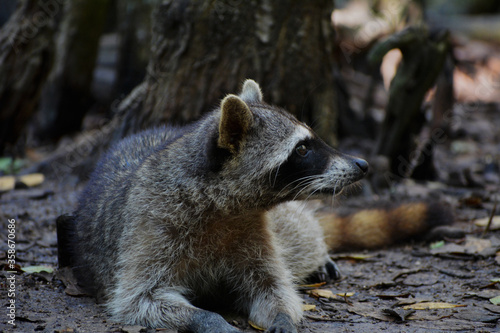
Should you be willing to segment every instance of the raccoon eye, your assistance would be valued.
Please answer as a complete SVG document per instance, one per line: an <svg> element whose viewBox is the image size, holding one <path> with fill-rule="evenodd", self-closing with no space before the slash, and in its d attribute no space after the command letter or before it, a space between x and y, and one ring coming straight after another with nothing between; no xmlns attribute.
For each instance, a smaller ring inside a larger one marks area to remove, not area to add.
<svg viewBox="0 0 500 333"><path fill-rule="evenodd" d="M302 157L306 156L309 151L309 150L305 144L301 144L297 146L295 150L298 155Z"/></svg>

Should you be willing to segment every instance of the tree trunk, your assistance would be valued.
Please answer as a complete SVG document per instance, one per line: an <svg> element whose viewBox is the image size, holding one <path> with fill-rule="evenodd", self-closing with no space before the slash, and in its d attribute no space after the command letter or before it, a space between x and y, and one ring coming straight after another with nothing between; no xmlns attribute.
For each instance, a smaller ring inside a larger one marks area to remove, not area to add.
<svg viewBox="0 0 500 333"><path fill-rule="evenodd" d="M56 22L56 18L62 10L62 6L56 2L49 4L36 0L27 0L19 3L18 9L0 31L0 156L6 149L11 150L13 146L18 140L28 121L32 115L37 105L42 85L45 81L53 62L54 47L53 38Z"/></svg>
<svg viewBox="0 0 500 333"><path fill-rule="evenodd" d="M118 79L118 85L115 91L129 93L132 89L144 79L147 65L148 64L151 46L151 17L154 6L151 1L145 0L124 0L117 2L118 22L117 27L120 38L119 62L117 67Z"/></svg>
<svg viewBox="0 0 500 333"><path fill-rule="evenodd" d="M337 95L334 80L333 42L334 34L331 24L332 0L299 1L289 0L271 1L267 0L237 1L232 0L222 1L171 0L162 2L155 12L153 22L152 52L146 80L133 93L135 103L123 103L119 112L124 118L118 137L161 123L183 124L198 118L205 112L216 106L224 94L237 92L245 78L252 78L261 84L266 101L284 107L304 121L314 125L321 136L332 144L336 142L337 110Z"/></svg>
<svg viewBox="0 0 500 333"><path fill-rule="evenodd" d="M67 3L57 42L58 50L56 57L56 65L50 75L48 83L44 90L36 128L37 136L55 140L64 134L79 130L83 117L92 104L90 89L100 38L104 27L109 0L74 0Z"/></svg>

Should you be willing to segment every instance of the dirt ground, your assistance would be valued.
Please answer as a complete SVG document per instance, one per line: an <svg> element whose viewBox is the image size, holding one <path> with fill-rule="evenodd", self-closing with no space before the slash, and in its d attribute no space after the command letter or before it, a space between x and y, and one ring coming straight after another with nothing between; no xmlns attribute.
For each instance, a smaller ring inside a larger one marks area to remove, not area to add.
<svg viewBox="0 0 500 333"><path fill-rule="evenodd" d="M500 201L500 98L498 80L500 73L500 49L484 43L466 43L455 52L462 66L455 71L456 102L451 116L447 120L451 131L434 152L434 162L437 168L438 181L421 183L406 179L375 195L366 180L358 196L337 199L335 205L363 207L366 201L400 198L437 200L452 207L456 217L455 227L466 233L464 237L436 242L412 241L373 251L362 251L332 254L343 275L341 280L328 285L300 287L305 306L305 318L299 327L299 332L484 332L499 331L500 303L500 202L497 207L491 228L486 233L484 225L495 210L495 201ZM76 176L58 172L47 178L39 187L17 189L0 194L0 332L145 332L145 328L125 326L110 320L101 307L88 297L80 295L57 269L57 240L55 222L57 216L71 212L76 208L77 198L84 185ZM340 142L340 150L367 158L373 166L369 153L375 142L358 140ZM352 98L361 100L364 94L360 88L367 79L359 76L343 73ZM242 317L227 316L229 321L246 332L258 332ZM15 241L15 266L10 267L9 237ZM384 178L384 174L376 174L371 177L372 183ZM15 318L15 328L8 322Z"/></svg>
<svg viewBox="0 0 500 333"><path fill-rule="evenodd" d="M436 150L436 159L441 181L420 183L407 180L376 197L401 196L428 198L436 198L452 206L456 215L455 226L467 234L463 238L434 243L415 241L378 250L332 254L343 274L343 278L329 285L301 287L301 294L307 307L304 320L300 326L299 332L470 332L493 332L499 330L500 308L499 304L500 288L500 231L490 230L483 236L484 227L476 225L480 219L487 220L494 207L495 196L499 200L500 122L500 108L496 105L485 105L465 114L462 124L464 133L457 138L451 138ZM74 176L58 175L62 178L47 179L40 187L13 190L0 195L0 234L3 239L0 245L0 255L2 286L2 309L0 313L0 332L145 332L145 328L125 326L110 320L101 306L95 304L93 299L83 296L69 296L76 292L65 286L57 269L57 243L55 219L58 215L70 212L76 207L77 197L83 186ZM8 219L15 219L16 268L15 280L10 279L7 241L9 232ZM226 318L245 332L256 332L243 317ZM15 299L15 329L9 322L9 303ZM338 204L359 204L361 198L354 197L347 200L339 199ZM49 272L40 271L39 265L49 266ZM493 221L498 222L500 206Z"/></svg>

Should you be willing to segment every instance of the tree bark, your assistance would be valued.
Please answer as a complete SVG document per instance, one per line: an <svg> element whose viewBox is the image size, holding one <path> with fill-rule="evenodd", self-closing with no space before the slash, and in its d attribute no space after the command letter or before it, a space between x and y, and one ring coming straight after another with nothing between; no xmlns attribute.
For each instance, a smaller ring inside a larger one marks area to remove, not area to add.
<svg viewBox="0 0 500 333"><path fill-rule="evenodd" d="M74 0L67 3L65 10L60 32L57 41L56 65L50 75L47 85L44 89L36 129L37 136L47 139L56 139L65 134L79 130L84 115L92 104L92 99L90 90L100 38L104 27L109 0Z"/></svg>
<svg viewBox="0 0 500 333"><path fill-rule="evenodd" d="M38 103L42 85L45 81L53 63L54 49L53 36L57 22L56 18L62 9L62 5L57 2L50 3L52 5L36 0L28 0L20 2L16 11L0 31L0 156L7 150L12 151L13 146L18 140Z"/></svg>
<svg viewBox="0 0 500 333"><path fill-rule="evenodd" d="M123 0L116 3L118 15L117 29L120 37L119 61L117 71L118 75L116 91L120 93L128 93L137 85L143 81L149 59L151 44L151 31L152 27L151 18L152 12L155 6L148 0Z"/></svg>
<svg viewBox="0 0 500 333"><path fill-rule="evenodd" d="M152 52L145 81L133 92L137 97L134 103L124 103L118 113L125 118L118 137L161 123L184 124L196 119L216 105L224 94L237 92L245 78L252 78L261 84L266 101L284 107L304 121L314 125L319 134L330 143L335 143L337 122L337 95L334 79L333 41L334 33L331 24L332 0L301 1L287 0L274 1L266 0L240 1L232 0L222 1L172 0L162 2L155 12L153 24Z"/></svg>

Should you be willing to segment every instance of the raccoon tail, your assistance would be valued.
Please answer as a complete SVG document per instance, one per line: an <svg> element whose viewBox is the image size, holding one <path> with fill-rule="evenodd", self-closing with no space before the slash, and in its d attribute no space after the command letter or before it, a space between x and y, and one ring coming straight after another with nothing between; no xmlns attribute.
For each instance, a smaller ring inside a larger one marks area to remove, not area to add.
<svg viewBox="0 0 500 333"><path fill-rule="evenodd" d="M70 215L61 215L56 220L58 251L58 265L60 270L64 270L67 274L71 274L65 277L76 283L73 287L77 289L72 291L82 295L95 296L98 302L102 302L102 295L98 294L94 277L89 269L88 270L82 261L82 257L78 254L82 251L78 251L78 242L80 241L76 236L76 225L77 221L75 217Z"/></svg>
<svg viewBox="0 0 500 333"><path fill-rule="evenodd" d="M368 208L352 213L319 215L318 217L325 234L325 241L330 251L361 249L371 249L380 248L412 238L422 237L433 228L452 224L455 219L450 208L439 203L423 202L411 202L398 205L387 205L383 207Z"/></svg>
<svg viewBox="0 0 500 333"><path fill-rule="evenodd" d="M56 220L57 237L58 247L58 258L59 268L71 266L73 259L71 254L71 250L72 238L74 227L74 217L69 215L60 215Z"/></svg>

